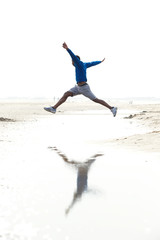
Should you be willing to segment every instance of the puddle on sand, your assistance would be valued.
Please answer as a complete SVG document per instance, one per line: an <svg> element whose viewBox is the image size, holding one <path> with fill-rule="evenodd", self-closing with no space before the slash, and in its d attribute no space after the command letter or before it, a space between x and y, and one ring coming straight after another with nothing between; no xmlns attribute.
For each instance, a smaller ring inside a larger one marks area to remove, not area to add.
<svg viewBox="0 0 160 240"><path fill-rule="evenodd" d="M0 196L0 238L3 240L18 239L47 240L51 239L61 240L100 239L104 240L108 239L113 240L122 239L126 240L131 239L143 240L156 239L160 238L159 226L160 206L159 208L160 196L159 184L160 180L159 172L160 168L159 161L150 154L137 153L121 150L109 149L101 145L94 145L85 143L90 139L96 138L97 127L94 134L92 134L93 126L96 126L97 118L90 126L89 131L87 125L83 129L83 133L79 125L83 118L63 118L58 116L55 121L43 120L25 127L21 136L14 137L16 133L12 133L12 142L3 142L2 146L3 158L0 162ZM83 120L88 123L87 116ZM107 135L102 130L103 136ZM104 129L104 123L100 130Z"/></svg>

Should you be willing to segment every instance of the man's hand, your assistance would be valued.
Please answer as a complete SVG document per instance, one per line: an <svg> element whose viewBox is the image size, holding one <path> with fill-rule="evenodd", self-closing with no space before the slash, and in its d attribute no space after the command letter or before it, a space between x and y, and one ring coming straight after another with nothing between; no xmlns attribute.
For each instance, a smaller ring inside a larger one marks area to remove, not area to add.
<svg viewBox="0 0 160 240"><path fill-rule="evenodd" d="M67 44L64 42L62 46L63 46L63 48L67 50L68 48Z"/></svg>
<svg viewBox="0 0 160 240"><path fill-rule="evenodd" d="M102 63L105 59L105 58L100 62Z"/></svg>

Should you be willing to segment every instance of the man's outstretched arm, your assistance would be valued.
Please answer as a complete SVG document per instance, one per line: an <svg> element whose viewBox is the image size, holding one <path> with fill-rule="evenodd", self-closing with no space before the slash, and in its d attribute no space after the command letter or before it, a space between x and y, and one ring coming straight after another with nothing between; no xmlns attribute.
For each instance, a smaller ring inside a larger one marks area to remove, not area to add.
<svg viewBox="0 0 160 240"><path fill-rule="evenodd" d="M67 50L71 57L74 63L76 63L78 66L80 63L80 61L78 57L69 49L67 44L64 42L62 46L64 47L62 48L65 48Z"/></svg>
<svg viewBox="0 0 160 240"><path fill-rule="evenodd" d="M63 49L64 47L67 51L69 49L66 43L64 42L62 46L63 46Z"/></svg>
<svg viewBox="0 0 160 240"><path fill-rule="evenodd" d="M76 55L69 49L67 44L64 42L62 46L63 46L63 48L67 50L74 62L78 64L80 63L80 61ZM102 61L98 61L87 63L87 68L88 68L92 66L94 66L101 63L105 60L105 57Z"/></svg>
<svg viewBox="0 0 160 240"><path fill-rule="evenodd" d="M87 68L98 65L99 64L103 62L104 62L105 58L101 61L95 61L86 63Z"/></svg>

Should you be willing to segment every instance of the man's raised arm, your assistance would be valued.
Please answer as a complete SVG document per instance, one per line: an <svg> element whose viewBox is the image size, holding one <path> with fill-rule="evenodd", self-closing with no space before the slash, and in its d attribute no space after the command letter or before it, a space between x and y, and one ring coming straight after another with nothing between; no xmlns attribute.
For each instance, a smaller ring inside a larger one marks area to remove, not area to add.
<svg viewBox="0 0 160 240"><path fill-rule="evenodd" d="M62 46L63 46L63 48L67 50L71 57L74 63L76 63L78 66L80 63L80 61L78 57L69 49L67 44L64 42Z"/></svg>
<svg viewBox="0 0 160 240"><path fill-rule="evenodd" d="M66 48L64 49L68 50L68 47L66 43L64 42L62 46L64 47L62 48Z"/></svg>

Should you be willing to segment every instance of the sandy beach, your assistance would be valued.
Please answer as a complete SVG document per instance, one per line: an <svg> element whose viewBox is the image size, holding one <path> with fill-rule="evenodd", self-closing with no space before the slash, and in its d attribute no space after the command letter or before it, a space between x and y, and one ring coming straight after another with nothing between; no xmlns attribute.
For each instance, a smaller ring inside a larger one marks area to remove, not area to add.
<svg viewBox="0 0 160 240"><path fill-rule="evenodd" d="M121 138L117 138L106 140L106 144L114 144L118 147L125 147L136 150L145 151L159 152L160 134L160 104L131 104L123 102L118 103L118 112L117 119L123 119L131 124L136 124L137 130L140 129L139 134L136 133L128 136L127 134ZM19 123L24 123L28 121L38 121L39 118L49 117L47 112L43 111L44 106L52 105L52 101L47 102L47 100L43 102L38 101L18 102L1 102L0 113L0 121L1 125L0 128L1 132L7 131L7 125L13 121L16 125ZM104 115L110 115L109 111L105 109L97 104L92 103L88 102L74 102L66 103L57 111L57 115ZM141 128L145 129L143 134L141 132ZM0 140L5 142L5 138ZM115 101L113 104L117 104Z"/></svg>
<svg viewBox="0 0 160 240"><path fill-rule="evenodd" d="M160 104L154 104L119 101L111 103L118 107L118 115L114 118L108 109L91 102L71 101L66 103L54 114L44 111L42 107L53 105L51 100L6 101L2 100L0 104L0 197L0 239L5 240L15 239L48 240L73 240L88 239L115 240L119 239L128 240L156 240L160 238L159 222L160 210L159 204L160 198L159 184L160 180L160 152L159 148L160 138Z"/></svg>

